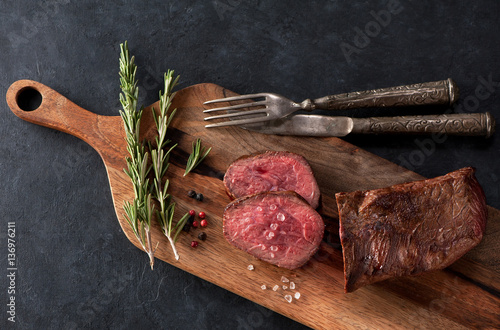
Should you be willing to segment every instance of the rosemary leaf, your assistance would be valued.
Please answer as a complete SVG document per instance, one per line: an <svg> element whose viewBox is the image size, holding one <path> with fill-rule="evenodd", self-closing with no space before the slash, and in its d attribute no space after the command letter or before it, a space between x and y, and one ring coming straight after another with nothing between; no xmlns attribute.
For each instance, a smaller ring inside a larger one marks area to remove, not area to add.
<svg viewBox="0 0 500 330"><path fill-rule="evenodd" d="M174 243L177 241L179 233L180 233L187 222L189 217L189 213L187 213L179 220L174 229L175 233L173 239Z"/></svg>
<svg viewBox="0 0 500 330"><path fill-rule="evenodd" d="M201 140L202 139L198 138L193 142L192 148L192 152L189 157L187 161L186 167L184 175L185 176L200 164L212 149L211 146L207 151L205 147L201 147Z"/></svg>

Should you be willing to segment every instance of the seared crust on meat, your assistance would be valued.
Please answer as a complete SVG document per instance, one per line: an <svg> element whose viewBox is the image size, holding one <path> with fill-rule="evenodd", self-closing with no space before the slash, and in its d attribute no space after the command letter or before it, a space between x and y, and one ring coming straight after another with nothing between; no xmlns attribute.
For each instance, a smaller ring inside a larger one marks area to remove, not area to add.
<svg viewBox="0 0 500 330"><path fill-rule="evenodd" d="M345 284L345 292L351 292L363 286L397 276L417 275L423 272L445 268L461 257L481 241L486 226L487 210L484 192L474 175L475 169L467 167L436 178L401 184L381 189L336 194L340 221L340 236L343 249Z"/></svg>

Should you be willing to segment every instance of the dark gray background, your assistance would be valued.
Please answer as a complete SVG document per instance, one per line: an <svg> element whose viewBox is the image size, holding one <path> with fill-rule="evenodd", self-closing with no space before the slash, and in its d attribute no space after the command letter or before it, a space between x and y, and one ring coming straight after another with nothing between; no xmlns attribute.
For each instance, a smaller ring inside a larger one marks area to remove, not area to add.
<svg viewBox="0 0 500 330"><path fill-rule="evenodd" d="M94 1L56 0L42 1L1 1L0 10L0 94L4 95L10 84L19 79L32 79L46 84L84 108L102 115L118 115L118 72L119 44L127 39L139 65L138 74L142 104L147 105L156 101L162 75L169 67L181 75L181 87L204 82L213 82L239 93L267 91L283 94L297 101L329 94L453 78L461 89L461 97L454 112L476 112L489 111L499 118L500 47L498 43L500 3L494 0L470 1L248 1L236 0L198 1ZM7 222L16 222L18 270L16 286L17 311L16 326L23 329L101 328L122 329L168 328L175 329L303 329L301 325L162 262L158 262L154 271L148 269L145 255L128 242L116 221L104 166L97 153L83 142L69 135L25 122L15 117L2 100L0 132L1 217L0 244L0 324L6 324L7 282ZM492 139L452 137L440 142L424 137L347 137L347 141L428 177L441 175L464 166L475 166L490 205L499 208L500 144L497 133ZM350 111L355 116L397 114L405 110ZM407 110L411 113L445 112L443 108L428 107ZM394 10L390 17L380 14L389 7ZM492 86L484 86L481 79L494 81ZM371 35L362 39L359 31ZM384 16L379 24L375 16Z"/></svg>

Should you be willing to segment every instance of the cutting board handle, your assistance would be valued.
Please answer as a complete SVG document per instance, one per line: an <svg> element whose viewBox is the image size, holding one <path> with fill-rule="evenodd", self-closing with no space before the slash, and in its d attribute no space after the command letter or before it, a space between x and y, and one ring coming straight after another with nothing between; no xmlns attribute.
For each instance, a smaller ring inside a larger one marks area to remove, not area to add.
<svg viewBox="0 0 500 330"><path fill-rule="evenodd" d="M49 87L41 83L31 80L18 80L11 85L6 94L6 100L10 108L15 115L24 120L32 123L55 129L75 136L83 140L89 144L100 153L106 148L105 141L110 139L110 134L118 134L116 124L116 120L117 116L101 116L88 111L80 107L68 99ZM31 104L36 98L40 101L39 105ZM103 139L103 133L107 138ZM36 108L31 110L30 106Z"/></svg>

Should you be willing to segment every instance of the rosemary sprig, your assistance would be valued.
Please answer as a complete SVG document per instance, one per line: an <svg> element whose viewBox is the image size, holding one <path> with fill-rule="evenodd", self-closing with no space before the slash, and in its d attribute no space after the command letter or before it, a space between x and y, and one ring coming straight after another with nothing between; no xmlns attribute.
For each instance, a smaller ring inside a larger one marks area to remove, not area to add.
<svg viewBox="0 0 500 330"><path fill-rule="evenodd" d="M120 100L123 110L119 110L124 123L126 134L127 149L130 156L126 158L127 166L124 170L131 180L133 184L135 198L131 204L128 200L124 204L125 217L139 241L144 251L148 254L150 261L150 265L153 270L154 262L154 250L152 246L151 235L151 222L153 211L152 196L149 189L149 180L147 177L152 166L148 164L149 156L144 145L140 141L140 122L143 109L137 110L138 90L136 78L137 67L134 62L134 56L130 57L127 40L119 46L121 51L120 60L120 80L122 93L120 95Z"/></svg>
<svg viewBox="0 0 500 330"><path fill-rule="evenodd" d="M176 144L165 151L167 146L171 141L166 138L167 129L177 109L174 109L169 115L168 113L175 93L171 92L178 82L179 76L173 77L174 71L168 70L164 77L165 92L159 94L159 114L157 114L154 108L152 109L158 134L155 140L156 144L156 148L150 146L152 159L152 166L154 170L154 190L155 198L159 204L159 209L156 210L157 219L160 224L163 233L168 239L174 253L176 260L180 259L175 244L179 234L187 221L189 214L187 213L179 220L174 227L173 220L175 208L175 203L172 202L171 195L167 192L169 184L168 178L163 184L162 179L169 167L169 158L171 151L178 145Z"/></svg>
<svg viewBox="0 0 500 330"><path fill-rule="evenodd" d="M189 157L187 161L186 167L184 175L185 176L201 163L211 150L211 146L207 151L205 147L201 147L201 140L202 139L198 138L193 142L192 147L192 152Z"/></svg>

